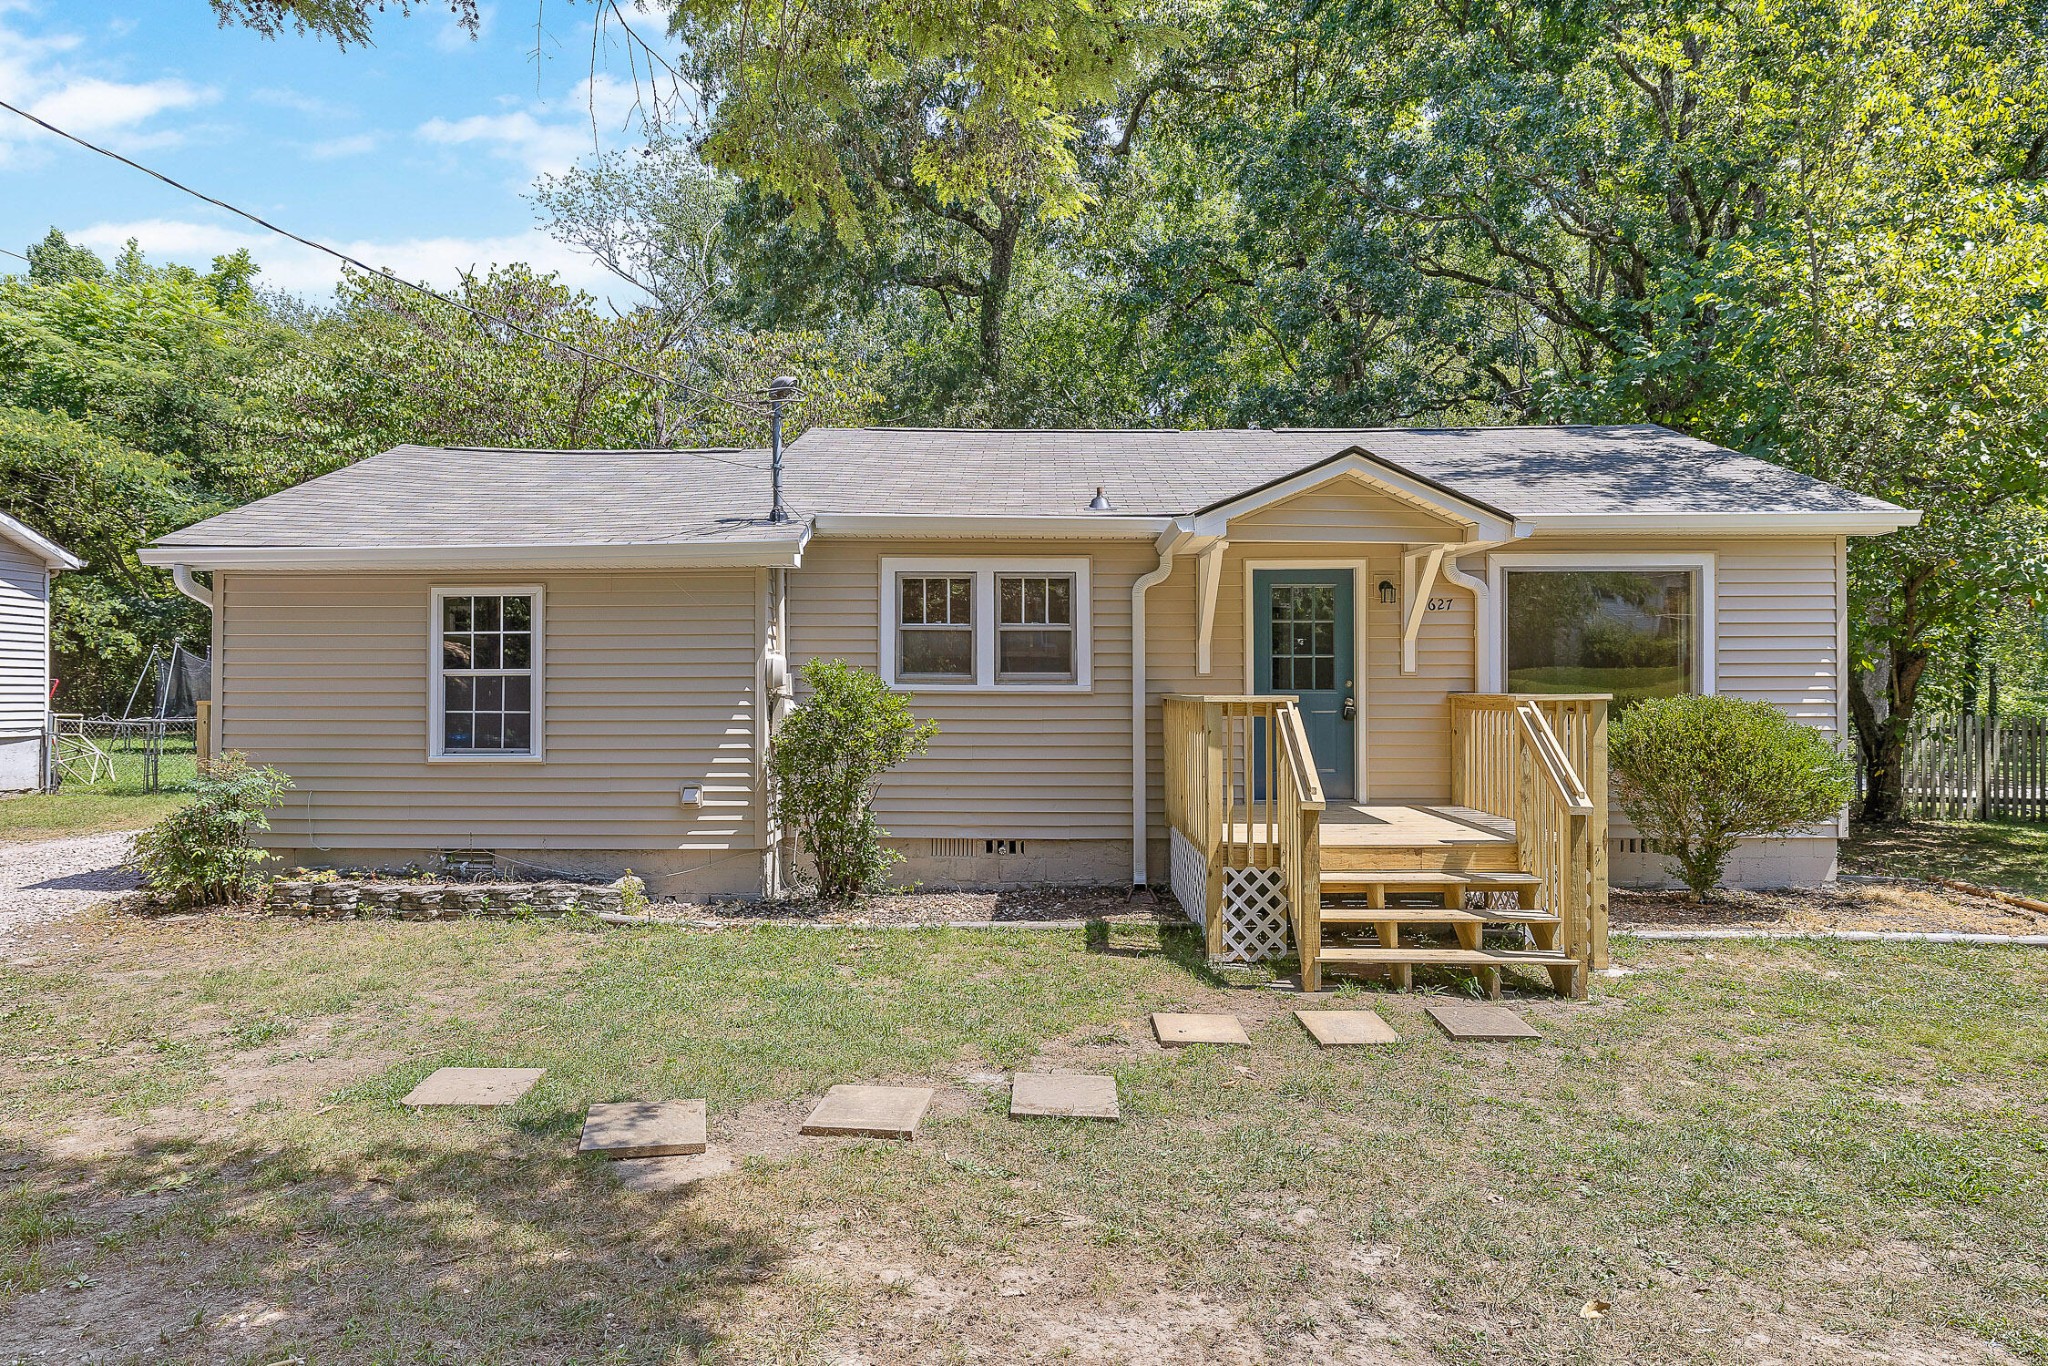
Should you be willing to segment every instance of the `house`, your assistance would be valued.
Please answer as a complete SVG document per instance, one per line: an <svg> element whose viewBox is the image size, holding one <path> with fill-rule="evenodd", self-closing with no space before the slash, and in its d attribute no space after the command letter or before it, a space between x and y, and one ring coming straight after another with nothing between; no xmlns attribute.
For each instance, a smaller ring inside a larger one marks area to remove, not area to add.
<svg viewBox="0 0 2048 1366"><path fill-rule="evenodd" d="M82 567L82 561L12 517L0 513L0 792L32 791L47 787L54 758L49 730L52 678L50 646L52 581L57 573Z"/></svg>
<svg viewBox="0 0 2048 1366"><path fill-rule="evenodd" d="M1846 735L1846 542L1914 523L1919 515L1654 426L1496 429L1012 431L814 428L788 447L776 521L766 451L528 451L403 447L165 537L143 553L214 609L214 744L282 767L298 782L267 838L289 861L347 865L486 856L509 868L597 874L631 866L661 894L756 892L779 877L779 842L759 779L792 667L822 655L877 669L941 727L930 751L889 778L878 803L912 878L928 884L1169 882L1224 956L1256 956L1227 915L1264 897L1267 940L1301 934L1322 882L1375 910L1431 899L1463 943L1479 936L1456 917L1476 898L1543 917L1568 896L1584 922L1561 927L1583 950L1599 933L1607 876L1659 878L1658 860L1604 812L1604 701L1697 688L1768 700L1830 735ZM1832 876L1839 824L1744 851L1734 868L1745 883L1815 883Z"/></svg>

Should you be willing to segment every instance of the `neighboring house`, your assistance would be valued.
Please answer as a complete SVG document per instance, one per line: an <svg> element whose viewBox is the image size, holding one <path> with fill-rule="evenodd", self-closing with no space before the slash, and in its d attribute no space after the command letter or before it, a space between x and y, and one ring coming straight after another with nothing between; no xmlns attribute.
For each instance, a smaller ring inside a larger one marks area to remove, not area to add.
<svg viewBox="0 0 2048 1366"><path fill-rule="evenodd" d="M57 573L82 567L82 561L12 517L0 513L0 793L37 790L47 786L51 763L49 724L51 684L50 617L51 585Z"/></svg>
<svg viewBox="0 0 2048 1366"><path fill-rule="evenodd" d="M930 751L886 780L878 814L908 858L903 875L930 884L1148 881L1221 880L1228 821L1175 786L1206 781L1243 796L1242 766L1285 767L1325 801L1323 843L1392 848L1413 872L1491 866L1471 846L1516 845L1516 704L1456 699L1517 686L1547 693L1646 695L1690 688L1767 700L1833 737L1846 735L1846 541L1912 524L1919 515L1654 426L1428 430L1042 431L814 429L786 451L788 522L771 521L766 451L516 451L404 447L165 537L143 553L214 605L214 742L284 768L298 783L266 838L295 862L377 865L475 849L522 868L643 872L665 893L759 891L776 870L776 845L760 777L778 687L802 660L828 655L878 670L941 727ZM1832 875L1838 827L1743 851L1735 873L1748 883L1816 883ZM1269 702L1235 760L1215 734L1220 713L1169 709L1167 696L1298 695L1284 718ZM1545 759L1604 773L1603 729L1590 729ZM1617 830L1616 875L1655 879L1657 862ZM1590 702L1545 704L1552 728L1597 725ZM1358 885L1376 903L1396 888Z"/></svg>

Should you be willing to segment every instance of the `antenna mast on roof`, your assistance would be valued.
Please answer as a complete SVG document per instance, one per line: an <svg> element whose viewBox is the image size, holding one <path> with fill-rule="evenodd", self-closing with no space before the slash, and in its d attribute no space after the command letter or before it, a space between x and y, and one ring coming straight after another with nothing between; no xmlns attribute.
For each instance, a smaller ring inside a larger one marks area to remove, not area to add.
<svg viewBox="0 0 2048 1366"><path fill-rule="evenodd" d="M771 523L786 523L793 519L784 502L782 493L783 469L782 404L798 395L798 381L793 377L786 376L772 379L767 392L771 413L771 471L772 505L769 519Z"/></svg>

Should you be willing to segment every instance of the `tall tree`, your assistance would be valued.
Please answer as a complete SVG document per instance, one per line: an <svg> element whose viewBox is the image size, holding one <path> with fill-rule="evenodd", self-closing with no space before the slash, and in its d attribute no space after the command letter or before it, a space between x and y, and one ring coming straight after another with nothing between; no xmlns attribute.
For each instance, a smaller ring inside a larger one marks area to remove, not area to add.
<svg viewBox="0 0 2048 1366"><path fill-rule="evenodd" d="M402 16L410 16L415 0L208 0L221 26L239 25L273 38L287 31L333 38L340 47L370 45L375 17L394 6ZM474 37L480 25L479 0L439 0L435 3L422 3L422 8L447 8L460 26Z"/></svg>

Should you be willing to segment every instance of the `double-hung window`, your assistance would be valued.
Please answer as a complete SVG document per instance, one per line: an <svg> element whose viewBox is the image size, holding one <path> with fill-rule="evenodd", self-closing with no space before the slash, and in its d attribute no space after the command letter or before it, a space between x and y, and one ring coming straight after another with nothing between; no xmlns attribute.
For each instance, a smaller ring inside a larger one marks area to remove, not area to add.
<svg viewBox="0 0 2048 1366"><path fill-rule="evenodd" d="M433 593L432 690L432 757L443 759L539 758L541 751L540 719L541 591L537 586L512 589L438 589Z"/></svg>
<svg viewBox="0 0 2048 1366"><path fill-rule="evenodd" d="M966 689L1079 690L1090 686L1089 563L1084 559L946 559L921 557L883 559L881 668L887 682L922 689Z"/></svg>

